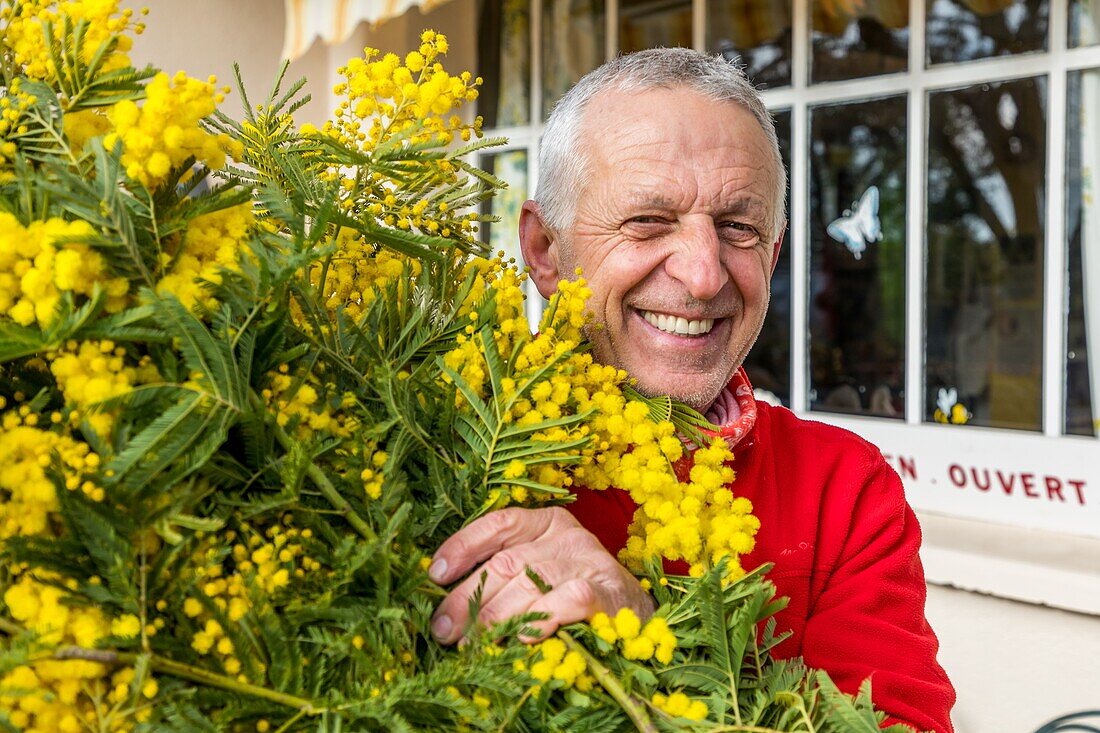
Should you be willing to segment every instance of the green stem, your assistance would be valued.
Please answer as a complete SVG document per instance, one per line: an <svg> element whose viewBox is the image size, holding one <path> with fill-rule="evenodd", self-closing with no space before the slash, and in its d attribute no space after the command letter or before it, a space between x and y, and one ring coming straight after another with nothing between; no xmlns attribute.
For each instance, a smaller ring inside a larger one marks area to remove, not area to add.
<svg viewBox="0 0 1100 733"><path fill-rule="evenodd" d="M497 733L505 733L515 717L519 712L530 697L534 694L535 688L531 687L526 690L512 708L497 730Z"/></svg>
<svg viewBox="0 0 1100 733"><path fill-rule="evenodd" d="M377 538L376 534L363 518L356 513L354 507L346 500L318 467L311 464L307 469L306 473L323 495L344 517L353 528L364 538L370 542L374 542ZM277 423L272 423L272 429L277 440L284 449L289 451L293 445L293 441ZM254 394L253 400L258 401Z"/></svg>
<svg viewBox="0 0 1100 733"><path fill-rule="evenodd" d="M306 714L306 710L299 710L296 714L289 719L274 732L277 733L285 733L290 730L294 723L301 719Z"/></svg>
<svg viewBox="0 0 1100 733"><path fill-rule="evenodd" d="M584 659L589 670L600 684L622 708L633 723L636 729L645 733L657 733L657 729L646 712L622 686L612 672L602 664L584 647L580 644L566 631L559 630L557 636L564 641L570 649L579 653Z"/></svg>
<svg viewBox="0 0 1100 733"><path fill-rule="evenodd" d="M310 700L247 683L197 667L152 655L106 650L100 650L69 646L60 648L53 653L52 658L58 660L83 660L111 664L135 665L141 657L147 657L152 670L205 685L259 698L292 708L309 715L316 715L326 711L316 707Z"/></svg>
<svg viewBox="0 0 1100 733"><path fill-rule="evenodd" d="M247 683L194 666L148 654L68 646L58 648L41 659L90 661L110 665L134 665L143 657L147 658L152 670L220 689L260 698L298 710L300 714L316 715L327 711L316 707L310 700ZM24 633L25 629L5 619L0 618L0 630L12 635ZM31 662L41 660L31 658Z"/></svg>

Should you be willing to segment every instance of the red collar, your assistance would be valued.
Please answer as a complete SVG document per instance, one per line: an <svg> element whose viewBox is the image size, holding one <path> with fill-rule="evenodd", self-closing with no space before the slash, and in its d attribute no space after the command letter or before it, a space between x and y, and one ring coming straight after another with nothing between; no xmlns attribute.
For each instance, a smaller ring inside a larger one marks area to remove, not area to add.
<svg viewBox="0 0 1100 733"><path fill-rule="evenodd" d="M725 438L732 448L737 446L751 431L755 424L757 416L757 408L751 384L743 367L736 371L727 385L706 414L707 418L719 426L719 431L705 431L709 434Z"/></svg>

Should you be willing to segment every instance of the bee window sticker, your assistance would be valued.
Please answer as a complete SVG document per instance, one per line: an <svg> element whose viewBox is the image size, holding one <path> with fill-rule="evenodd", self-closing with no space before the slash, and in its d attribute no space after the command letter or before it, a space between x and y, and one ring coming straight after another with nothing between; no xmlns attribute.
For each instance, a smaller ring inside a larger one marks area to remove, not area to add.
<svg viewBox="0 0 1100 733"><path fill-rule="evenodd" d="M882 226L878 215L880 196L878 187L873 185L868 187L859 199L853 203L851 208L844 210L842 216L828 224L826 230L830 237L844 245L856 260L860 260L868 245L882 239Z"/></svg>
<svg viewBox="0 0 1100 733"><path fill-rule="evenodd" d="M958 401L958 393L956 388L939 388L937 395L937 407L933 415L935 421L944 424L962 425L968 423L972 415L968 409Z"/></svg>

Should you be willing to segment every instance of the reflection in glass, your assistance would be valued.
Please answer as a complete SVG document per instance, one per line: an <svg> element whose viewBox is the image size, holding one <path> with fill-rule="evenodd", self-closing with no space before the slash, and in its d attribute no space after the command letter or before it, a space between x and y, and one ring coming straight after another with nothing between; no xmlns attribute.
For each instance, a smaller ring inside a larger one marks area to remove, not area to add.
<svg viewBox="0 0 1100 733"><path fill-rule="evenodd" d="M1093 45L1100 43L1100 0L1071 0L1069 11L1069 32L1068 41L1070 47Z"/></svg>
<svg viewBox="0 0 1100 733"><path fill-rule="evenodd" d="M871 0L857 2L852 0L821 0L813 3L813 32L811 77L813 82L843 80L906 71L908 63L909 13L908 0Z"/></svg>
<svg viewBox="0 0 1100 733"><path fill-rule="evenodd" d="M931 0L928 5L926 25L927 35L928 63L933 64L955 62L1045 50L1047 46L1049 19L1049 0Z"/></svg>
<svg viewBox="0 0 1100 733"><path fill-rule="evenodd" d="M906 97L895 97L811 108L810 141L810 405L815 410L869 414L900 418L904 416L904 393L906 197Z"/></svg>
<svg viewBox="0 0 1100 733"><path fill-rule="evenodd" d="M489 214L499 218L499 222L486 222L481 224L481 239L488 243L493 253L503 250L507 256L515 259L517 263L522 263L518 234L518 225L521 208L527 197L527 153L523 149L483 156L480 165L483 169L508 183L508 187L482 204L482 213Z"/></svg>
<svg viewBox="0 0 1100 733"><path fill-rule="evenodd" d="M624 54L656 47L692 47L692 10L690 0L619 0L619 48Z"/></svg>
<svg viewBox="0 0 1100 733"><path fill-rule="evenodd" d="M544 0L542 23L542 70L543 74L542 115L544 119L561 96L585 74L603 63L605 59L605 0Z"/></svg>
<svg viewBox="0 0 1100 733"><path fill-rule="evenodd" d="M481 4L478 33L478 68L484 82L478 101L478 114L482 116L485 129L527 124L529 115L530 60L529 43L529 0L487 0Z"/></svg>
<svg viewBox="0 0 1100 733"><path fill-rule="evenodd" d="M773 88L791 85L792 8L790 2L778 2L774 0L707 0L707 32L706 47L708 52L722 54L726 59L742 65L750 81L759 88Z"/></svg>
<svg viewBox="0 0 1100 733"><path fill-rule="evenodd" d="M768 313L759 336L743 364L755 389L772 393L784 406L790 406L790 342L791 292L791 260L787 235L788 227L782 240L779 256L771 281L771 295ZM784 166L790 170L791 112L786 110L773 113ZM786 211L790 211L790 190L788 186Z"/></svg>
<svg viewBox="0 0 1100 733"><path fill-rule="evenodd" d="M1068 314L1066 333L1065 375L1066 395L1064 431L1069 434L1100 435L1100 358L1089 358L1100 354L1100 193L1095 179L1100 171L1100 69L1069 73L1067 92L1067 217L1066 221L1068 266L1067 276Z"/></svg>
<svg viewBox="0 0 1100 733"><path fill-rule="evenodd" d="M1044 227L1046 128L1046 78L1038 77L973 86L930 94L927 187L926 354L925 416L929 420L937 419L944 396L954 394L962 407L958 414L975 425L1034 430L1041 429L1044 272Z"/></svg>

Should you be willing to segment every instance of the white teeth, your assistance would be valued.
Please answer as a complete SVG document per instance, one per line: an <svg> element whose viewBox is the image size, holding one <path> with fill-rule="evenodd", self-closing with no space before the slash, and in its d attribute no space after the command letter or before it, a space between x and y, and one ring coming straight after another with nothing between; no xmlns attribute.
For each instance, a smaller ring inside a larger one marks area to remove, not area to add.
<svg viewBox="0 0 1100 733"><path fill-rule="evenodd" d="M659 330L678 335L702 335L710 332L714 323L714 319L689 320L682 317L645 311L640 311L646 321Z"/></svg>

